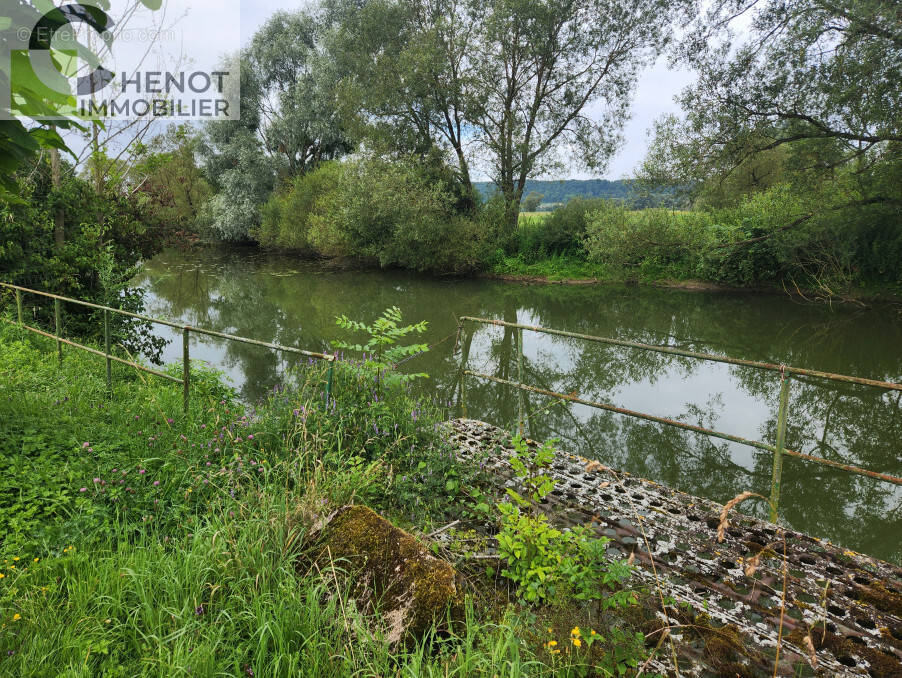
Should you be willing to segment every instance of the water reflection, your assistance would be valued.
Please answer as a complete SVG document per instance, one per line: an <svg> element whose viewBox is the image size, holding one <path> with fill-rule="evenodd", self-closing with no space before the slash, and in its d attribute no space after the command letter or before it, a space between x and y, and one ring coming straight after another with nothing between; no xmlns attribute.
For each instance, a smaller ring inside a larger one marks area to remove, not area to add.
<svg viewBox="0 0 902 678"><path fill-rule="evenodd" d="M471 315L811 368L891 381L902 381L902 321L896 312L802 305L781 296L690 292L629 287L530 286L482 280L435 280L394 272L328 271L317 265L243 250L205 250L188 254L168 252L151 261L139 282L147 289L150 313L226 332L313 350L325 350L339 333L334 316L343 313L355 319L372 319L388 306L398 305L408 320L429 320L429 344L455 333L457 315ZM525 331L523 369L525 383L774 443L779 374ZM529 436L538 439L558 437L566 449L697 495L723 501L746 489L768 494L772 455L751 448L579 405L555 404L548 398L531 394L524 399ZM791 449L902 476L902 417L899 393L795 377L790 398L787 444ZM783 515L793 527L887 559L902 561L902 490L891 485L788 458L784 468ZM517 380L517 332L511 328L469 325L454 353L454 337L408 364L431 375L423 389L460 409L460 358L465 353L469 369L506 379ZM194 337L191 354L224 369L247 399L253 400L280 380L292 359L269 350L208 337ZM518 414L517 393L508 387L467 376L465 386L468 415L513 428ZM164 354L166 361L180 359L180 343L172 342ZM160 335L175 339L161 326Z"/></svg>

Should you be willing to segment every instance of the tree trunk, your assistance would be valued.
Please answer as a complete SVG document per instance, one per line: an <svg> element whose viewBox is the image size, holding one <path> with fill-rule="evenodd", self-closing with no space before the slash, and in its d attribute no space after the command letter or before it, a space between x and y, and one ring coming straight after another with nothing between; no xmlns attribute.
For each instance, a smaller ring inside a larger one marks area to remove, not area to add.
<svg viewBox="0 0 902 678"><path fill-rule="evenodd" d="M62 207L58 206L55 210L54 215L54 240L57 253L61 252L65 244L65 234L64 213ZM53 190L58 193L61 187L61 178L59 150L55 148L50 148L51 170L51 179Z"/></svg>

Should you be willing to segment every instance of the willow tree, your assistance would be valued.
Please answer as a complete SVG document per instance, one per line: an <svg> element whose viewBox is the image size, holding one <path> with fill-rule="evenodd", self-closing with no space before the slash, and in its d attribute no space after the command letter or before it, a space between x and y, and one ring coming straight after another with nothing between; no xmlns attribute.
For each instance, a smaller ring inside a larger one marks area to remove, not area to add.
<svg viewBox="0 0 902 678"><path fill-rule="evenodd" d="M902 17L898 2L884 0L770 0L759 3L742 0L718 0L681 46L679 58L699 72L699 79L680 96L686 116L681 124L669 119L661 124L646 168L648 175L675 182L700 184L708 180L722 181L765 163L782 175L781 180L843 181L848 205L875 204L902 205L899 182L902 165Z"/></svg>
<svg viewBox="0 0 902 678"><path fill-rule="evenodd" d="M476 105L469 113L480 146L485 152L490 172L505 200L505 225L508 232L516 230L521 198L528 178L566 165L601 171L617 148L623 123L627 120L631 94L641 69L655 59L668 42L674 20L693 4L678 0L471 0L470 16L476 27L472 60Z"/></svg>

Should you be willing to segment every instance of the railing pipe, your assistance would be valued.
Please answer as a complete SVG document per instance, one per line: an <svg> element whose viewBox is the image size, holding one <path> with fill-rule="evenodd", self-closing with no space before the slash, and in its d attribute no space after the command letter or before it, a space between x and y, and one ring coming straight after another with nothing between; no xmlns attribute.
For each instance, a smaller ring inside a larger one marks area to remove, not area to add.
<svg viewBox="0 0 902 678"><path fill-rule="evenodd" d="M61 318L61 303L60 299L54 299L54 316L55 334L57 346L58 359L60 364L62 364L63 355L62 352L62 344L60 340L61 334L61 327L62 323Z"/></svg>
<svg viewBox="0 0 902 678"><path fill-rule="evenodd" d="M181 384L182 380L178 377L174 377L163 372L149 368L134 362L123 359L109 354L109 359L115 362L127 365L141 371ZM102 351L86 346L65 338L59 338L58 340L64 344L74 347L101 357L107 357L107 354ZM27 325L23 325L24 329L39 335L52 339L58 339L56 335ZM15 322L0 316L0 321L15 324Z"/></svg>
<svg viewBox="0 0 902 678"><path fill-rule="evenodd" d="M666 418L580 398L576 396L560 393L523 384L481 373L464 370L464 374L470 375L542 395L557 398L584 405L695 432L771 452L775 452L775 446L762 442ZM902 478L816 457L789 449L784 449L783 454L860 475L895 484L902 485Z"/></svg>
<svg viewBox="0 0 902 678"><path fill-rule="evenodd" d="M575 338L601 343L711 361L803 376L813 377L882 388L889 390L902 391L902 383L889 382L788 366L734 358L726 356L711 354L664 346L658 346L637 342L602 337L504 321L467 316L461 316L460 321L469 321L500 326L519 328L542 333Z"/></svg>
<svg viewBox="0 0 902 678"><path fill-rule="evenodd" d="M518 382L523 383L523 329L518 327L517 334L517 364ZM524 435L524 391L518 388L518 430L521 437Z"/></svg>

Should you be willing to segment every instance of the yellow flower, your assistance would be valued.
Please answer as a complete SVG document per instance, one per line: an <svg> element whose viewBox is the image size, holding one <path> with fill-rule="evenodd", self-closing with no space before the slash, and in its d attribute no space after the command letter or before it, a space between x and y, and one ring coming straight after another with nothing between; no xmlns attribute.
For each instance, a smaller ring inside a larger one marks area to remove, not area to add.
<svg viewBox="0 0 902 678"><path fill-rule="evenodd" d="M575 637L579 637L580 635L580 630L578 626L575 626L571 631L571 635Z"/></svg>
<svg viewBox="0 0 902 678"><path fill-rule="evenodd" d="M547 629L548 633L552 633L553 632L553 628L550 627Z"/></svg>
<svg viewBox="0 0 902 678"><path fill-rule="evenodd" d="M39 559L40 558L36 557L33 559L33 563L34 561L35 563L39 561Z"/></svg>
<svg viewBox="0 0 902 678"><path fill-rule="evenodd" d="M5 578L6 575L4 573L0 573L0 579Z"/></svg>
<svg viewBox="0 0 902 678"><path fill-rule="evenodd" d="M590 632L590 635L593 636L597 635L595 630L593 628Z"/></svg>
<svg viewBox="0 0 902 678"><path fill-rule="evenodd" d="M548 646L551 647L553 647L557 645L558 643L556 642L558 641L552 640L548 642Z"/></svg>
<svg viewBox="0 0 902 678"><path fill-rule="evenodd" d="M13 570L16 569L16 566L14 565L12 565L8 567Z"/></svg>
<svg viewBox="0 0 902 678"><path fill-rule="evenodd" d="M15 621L17 621L21 619L21 615L19 613L15 613L13 616L12 620Z"/></svg>
<svg viewBox="0 0 902 678"><path fill-rule="evenodd" d="M581 647L582 643L580 639L576 637L572 639L572 641L573 645L578 648Z"/></svg>
<svg viewBox="0 0 902 678"><path fill-rule="evenodd" d="M18 557L13 557L14 562L15 561L19 561L20 558Z"/></svg>

